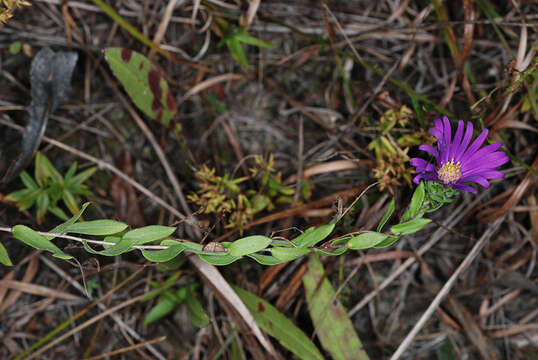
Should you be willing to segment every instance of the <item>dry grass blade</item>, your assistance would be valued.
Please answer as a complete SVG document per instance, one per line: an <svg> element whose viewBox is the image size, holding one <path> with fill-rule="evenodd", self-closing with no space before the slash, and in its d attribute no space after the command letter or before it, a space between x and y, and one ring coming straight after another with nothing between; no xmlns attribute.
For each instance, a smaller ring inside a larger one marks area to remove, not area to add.
<svg viewBox="0 0 538 360"><path fill-rule="evenodd" d="M313 176L322 174L342 171L356 169L363 167L368 168L372 166L371 162L367 160L360 160L356 161L352 160L337 160L316 165L304 170L303 175L304 178L309 178ZM293 183L297 181L297 174L294 174L287 178L283 182L284 185L288 185Z"/></svg>
<svg viewBox="0 0 538 360"><path fill-rule="evenodd" d="M155 339L150 340L137 344L126 347L112 351L108 353L103 354L87 358L85 359L88 360L96 360L110 357L111 356L122 354L131 351L153 344L166 340L166 336L162 336Z"/></svg>
<svg viewBox="0 0 538 360"><path fill-rule="evenodd" d="M0 288L6 288L18 291L19 292L31 294L46 297L56 298L66 300L78 301L82 301L87 300L84 298L67 293L58 291L58 289L54 289L47 287L33 284L29 282L12 280L0 280Z"/></svg>
<svg viewBox="0 0 538 360"><path fill-rule="evenodd" d="M39 252L35 252L31 257L22 280L22 282L29 283L33 280L37 272L39 263ZM15 303L22 294L22 291L14 291L9 293L4 302L0 303L0 314L4 312L10 306Z"/></svg>
<svg viewBox="0 0 538 360"><path fill-rule="evenodd" d="M245 32L246 30L247 32L255 17L261 2L261 0L251 0L246 14L245 21Z"/></svg>
<svg viewBox="0 0 538 360"><path fill-rule="evenodd" d="M175 7L179 0L169 0L167 5L163 16L156 32L153 38L153 43L159 46L164 36L167 29L173 13ZM151 59L154 55L156 51L155 48L152 47L147 57Z"/></svg>
<svg viewBox="0 0 538 360"><path fill-rule="evenodd" d="M470 55L472 50L472 46L474 30L475 25L474 21L476 17L476 13L474 7L474 2L470 0L463 0L464 14L466 23L464 26L464 40L462 48L461 57L461 65L463 65Z"/></svg>
<svg viewBox="0 0 538 360"><path fill-rule="evenodd" d="M527 38L528 34L526 26L522 26L521 29L518 50L516 56L515 62L514 69L520 72L524 71L526 67L525 67L524 63L526 50L527 46Z"/></svg>
<svg viewBox="0 0 538 360"><path fill-rule="evenodd" d="M535 245L538 245L538 210L534 210L530 210L531 231L533 241L534 241ZM538 187L538 186L534 185L532 193L527 197L527 200L530 206L535 208L536 209L537 209L538 202L536 196L531 194L535 194Z"/></svg>
<svg viewBox="0 0 538 360"><path fill-rule="evenodd" d="M509 336L510 336L531 330L537 330L538 328L538 323L529 323L531 324L516 325L509 327L510 328L489 332L488 335L492 338L503 338Z"/></svg>
<svg viewBox="0 0 538 360"><path fill-rule="evenodd" d="M203 81L199 83L187 91L179 103L180 104L184 102L187 98L204 90L221 82L239 80L244 79L244 76L239 74L230 73L224 74L213 77Z"/></svg>

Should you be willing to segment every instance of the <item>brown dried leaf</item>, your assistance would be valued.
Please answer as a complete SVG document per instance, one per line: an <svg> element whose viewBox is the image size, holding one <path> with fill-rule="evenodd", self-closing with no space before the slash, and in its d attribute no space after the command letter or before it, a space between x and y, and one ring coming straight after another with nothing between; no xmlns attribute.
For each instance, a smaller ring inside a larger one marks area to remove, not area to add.
<svg viewBox="0 0 538 360"><path fill-rule="evenodd" d="M470 54L472 50L472 45L474 29L474 22L476 13L474 7L473 1L469 0L463 0L464 11L464 15L466 23L464 26L464 40L462 48L461 57L461 67L463 65Z"/></svg>
<svg viewBox="0 0 538 360"><path fill-rule="evenodd" d="M111 178L109 192L115 204L115 218L121 221L123 221L135 228L147 225L135 190L133 187L118 176L114 174ZM122 152L118 165L118 168L127 175L132 178L134 177L134 167L131 154L128 150Z"/></svg>

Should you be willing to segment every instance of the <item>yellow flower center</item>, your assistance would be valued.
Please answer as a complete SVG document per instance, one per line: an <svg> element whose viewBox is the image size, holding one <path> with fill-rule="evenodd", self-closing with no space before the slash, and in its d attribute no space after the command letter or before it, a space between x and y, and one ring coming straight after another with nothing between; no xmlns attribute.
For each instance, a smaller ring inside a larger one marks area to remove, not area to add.
<svg viewBox="0 0 538 360"><path fill-rule="evenodd" d="M438 176L439 180L446 184L454 183L461 178L461 167L460 169L461 164L460 162L454 163L454 158L449 161L444 163L438 171Z"/></svg>

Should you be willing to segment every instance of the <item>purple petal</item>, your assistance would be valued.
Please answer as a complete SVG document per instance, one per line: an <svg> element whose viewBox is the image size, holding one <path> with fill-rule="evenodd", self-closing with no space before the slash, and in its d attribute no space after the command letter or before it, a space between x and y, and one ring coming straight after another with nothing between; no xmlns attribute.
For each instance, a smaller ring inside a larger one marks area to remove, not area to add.
<svg viewBox="0 0 538 360"><path fill-rule="evenodd" d="M504 164L509 161L508 157L505 153L499 152L495 152L484 157L480 159L476 159L471 162L464 163L464 170L462 170L462 175L465 176L481 171L488 170L495 170L495 168Z"/></svg>
<svg viewBox="0 0 538 360"><path fill-rule="evenodd" d="M446 147L444 152L445 153L441 152L441 160L443 163L449 160L448 158L450 151L451 145L451 125L449 120L445 115L443 118L444 130L443 128L444 143Z"/></svg>
<svg viewBox="0 0 538 360"><path fill-rule="evenodd" d="M464 163L478 150L485 140L487 136L488 132L488 129L484 129L482 132L469 147L462 156L461 158L461 162Z"/></svg>
<svg viewBox="0 0 538 360"><path fill-rule="evenodd" d="M419 184L420 183L420 179L429 180L438 180L436 176L430 174L424 173L420 174L418 174L418 175L414 177L413 181L415 184Z"/></svg>
<svg viewBox="0 0 538 360"><path fill-rule="evenodd" d="M477 191L472 187L467 185L461 184L454 184L452 187L458 190L470 192L476 194Z"/></svg>
<svg viewBox="0 0 538 360"><path fill-rule="evenodd" d="M458 181L461 182L474 182L484 187L484 188L488 188L489 186L489 182L483 177L479 175L473 175L471 176L463 177Z"/></svg>
<svg viewBox="0 0 538 360"><path fill-rule="evenodd" d="M484 170L478 173L478 174L483 177L487 179L491 179L504 178L504 173L500 171L496 170Z"/></svg>
<svg viewBox="0 0 538 360"><path fill-rule="evenodd" d="M454 156L455 160L456 161L460 161L462 156L466 149L469 145L472 138L473 132L473 126L472 122L468 121L467 123L467 127L462 141L457 151Z"/></svg>
<svg viewBox="0 0 538 360"><path fill-rule="evenodd" d="M433 146L424 144L422 145L420 145L419 148L420 150L425 151L431 154L436 158L440 157L439 156L438 152Z"/></svg>
<svg viewBox="0 0 538 360"><path fill-rule="evenodd" d="M462 167L465 168L467 163L472 163L476 160L481 160L482 163L484 158L484 157L491 153L493 153L497 150L504 145L500 142L498 142L486 146L476 152L471 156L463 163L462 162Z"/></svg>
<svg viewBox="0 0 538 360"><path fill-rule="evenodd" d="M457 130L455 136L453 140L452 145L450 150L449 159L451 159L455 158L455 155L459 149L463 134L464 122L461 120L459 120Z"/></svg>
<svg viewBox="0 0 538 360"><path fill-rule="evenodd" d="M443 135L443 125L441 120L439 119L434 119L435 127L436 128L429 129L429 132L435 136L437 140L438 149L441 150L444 144Z"/></svg>
<svg viewBox="0 0 538 360"><path fill-rule="evenodd" d="M436 118L438 119L434 119L435 128L441 133L443 133L443 124L441 120L441 119Z"/></svg>
<svg viewBox="0 0 538 360"><path fill-rule="evenodd" d="M410 162L412 166L415 166L417 172L432 172L435 170L434 166L425 160L420 158L412 158Z"/></svg>

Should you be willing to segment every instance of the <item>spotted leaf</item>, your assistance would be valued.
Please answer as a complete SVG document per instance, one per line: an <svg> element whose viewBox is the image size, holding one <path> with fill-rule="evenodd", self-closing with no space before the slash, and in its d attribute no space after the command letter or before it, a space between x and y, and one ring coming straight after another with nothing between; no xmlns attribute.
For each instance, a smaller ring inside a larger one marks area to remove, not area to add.
<svg viewBox="0 0 538 360"><path fill-rule="evenodd" d="M105 52L105 58L116 77L122 84L132 100L139 109L149 117L171 128L175 128L174 118L177 112L177 105L167 83L159 69L148 59L142 54L126 48L117 48L108 48Z"/></svg>

